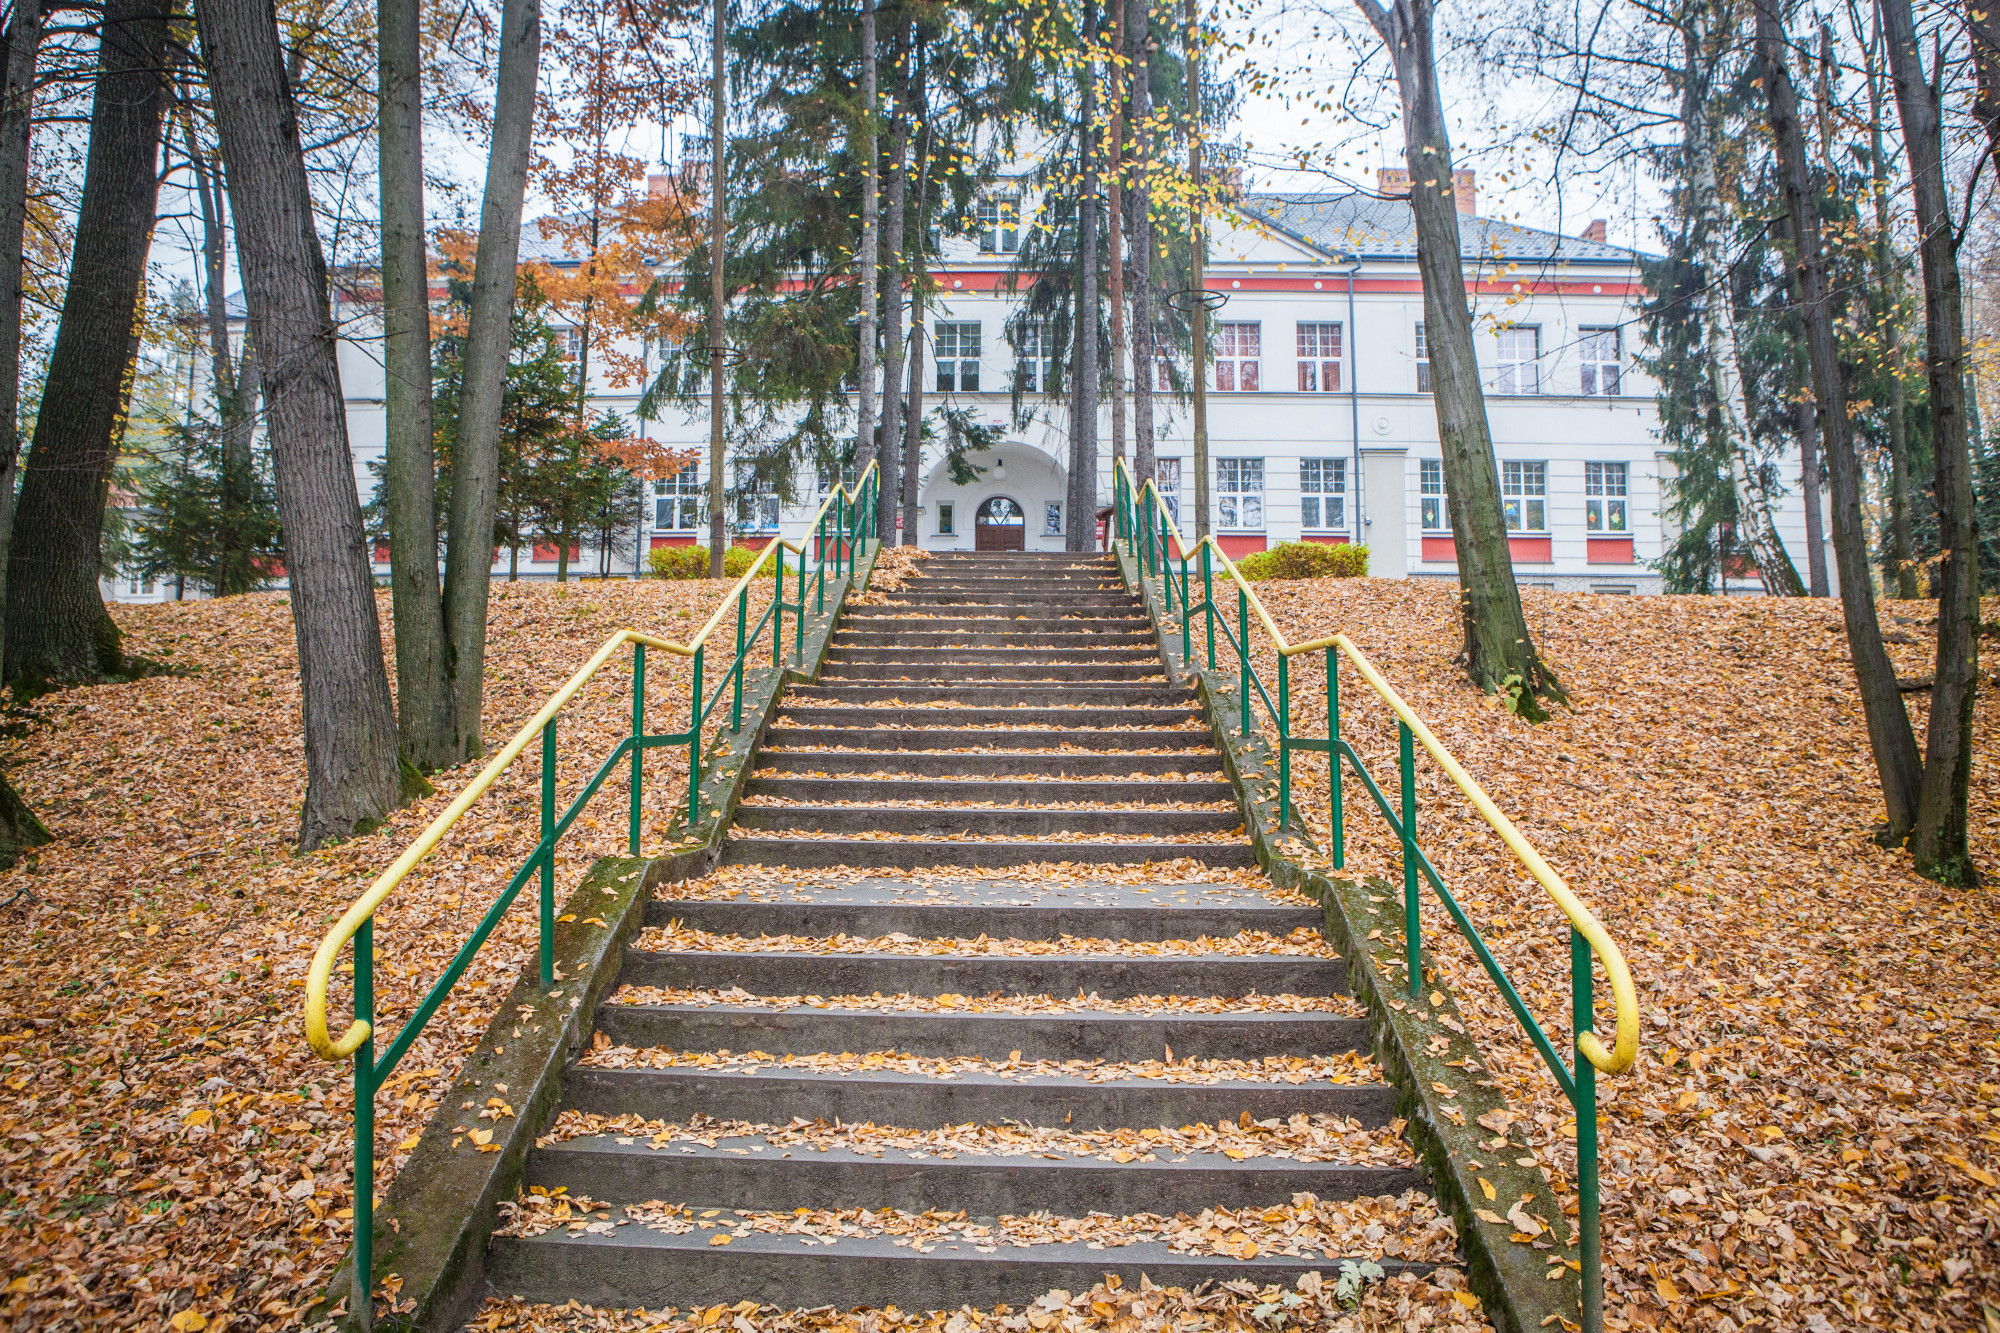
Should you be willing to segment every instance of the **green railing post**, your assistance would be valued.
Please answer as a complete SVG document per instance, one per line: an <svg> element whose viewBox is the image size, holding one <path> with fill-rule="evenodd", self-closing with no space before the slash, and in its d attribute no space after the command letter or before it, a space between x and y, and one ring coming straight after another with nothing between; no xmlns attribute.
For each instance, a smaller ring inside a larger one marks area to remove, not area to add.
<svg viewBox="0 0 2000 1333"><path fill-rule="evenodd" d="M1200 561L1204 582L1205 610L1208 668L1212 671L1216 668L1215 629L1216 612L1213 602L1212 561L1210 548L1205 544L1200 547Z"/></svg>
<svg viewBox="0 0 2000 1333"><path fill-rule="evenodd" d="M1183 651L1182 664L1184 669L1192 667L1191 628L1191 609L1190 605L1188 560L1184 551L1180 561L1181 567L1180 602L1183 633ZM1170 583L1172 578L1171 569L1167 575Z"/></svg>
<svg viewBox="0 0 2000 1333"><path fill-rule="evenodd" d="M784 614L786 609L783 596L785 554L784 545L774 536L771 543L775 546L774 573L774 602L772 610L773 654L773 670L781 668Z"/></svg>
<svg viewBox="0 0 2000 1333"><path fill-rule="evenodd" d="M1581 1311L1584 1333L1602 1333L1603 1321L1597 1107L1595 1083L1596 1069L1580 1049L1575 1049L1573 1065L1577 1122ZM1578 1041L1594 1027L1592 952L1586 937L1572 925L1572 978L1574 1035Z"/></svg>
<svg viewBox="0 0 2000 1333"><path fill-rule="evenodd" d="M1277 665L1278 680L1279 782L1280 833L1286 832L1289 826L1290 800L1289 674L1287 657L1280 653Z"/></svg>
<svg viewBox="0 0 2000 1333"><path fill-rule="evenodd" d="M349 1308L363 1329L372 1327L372 1265L374 1129L373 1102L376 1086L373 1037L374 1022L372 917L362 921L354 937L354 1013L370 1026L370 1035L354 1053L354 1096L355 1152L353 1172L353 1207L355 1262Z"/></svg>
<svg viewBox="0 0 2000 1333"><path fill-rule="evenodd" d="M806 613L806 555L801 551L797 573L797 601L795 605L794 634L794 665L801 665L803 660L803 638Z"/></svg>
<svg viewBox="0 0 2000 1333"><path fill-rule="evenodd" d="M690 706L688 823L691 830L699 818L699 791L701 780L701 736L703 685L703 673L705 644L697 644L691 666L692 690Z"/></svg>
<svg viewBox="0 0 2000 1333"><path fill-rule="evenodd" d="M1250 733L1250 660L1248 648L1249 627L1248 595L1239 587L1238 591L1239 611L1239 676L1241 719L1241 734L1247 738Z"/></svg>
<svg viewBox="0 0 2000 1333"><path fill-rule="evenodd" d="M1414 999L1422 994L1420 902L1417 887L1416 824L1416 795L1414 777L1414 737L1409 725L1399 719L1399 767L1401 780L1402 858L1404 888L1405 946L1409 996Z"/></svg>
<svg viewBox="0 0 2000 1333"><path fill-rule="evenodd" d="M734 676L732 714L732 732L740 732L742 711L743 675L746 641L748 585L739 592L736 629L736 650L733 669Z"/></svg>
<svg viewBox="0 0 2000 1333"><path fill-rule="evenodd" d="M642 765L645 705L645 686L646 646L642 643L634 643L631 750L630 819L628 854L635 857L639 856L640 842L642 789Z"/></svg>
<svg viewBox="0 0 2000 1333"><path fill-rule="evenodd" d="M825 608L826 560L825 537L827 525L826 516L823 512L818 524L815 552L815 568L816 614L824 614Z"/></svg>
<svg viewBox="0 0 2000 1333"><path fill-rule="evenodd" d="M1340 751L1340 718L1338 657L1336 648L1330 647L1326 650L1327 664L1327 715L1329 739L1330 814L1331 822L1331 853L1334 869L1344 869L1344 819L1342 777L1342 757Z"/></svg>
<svg viewBox="0 0 2000 1333"><path fill-rule="evenodd" d="M542 865L540 881L540 967L541 983L544 989L553 987L554 962L553 945L555 906L554 864L555 820L556 722L552 716L543 728L541 788L541 807Z"/></svg>
<svg viewBox="0 0 2000 1333"><path fill-rule="evenodd" d="M846 497L844 492L837 492L835 496L833 529L835 534L835 544L834 553L836 578L844 572L843 555L846 526Z"/></svg>

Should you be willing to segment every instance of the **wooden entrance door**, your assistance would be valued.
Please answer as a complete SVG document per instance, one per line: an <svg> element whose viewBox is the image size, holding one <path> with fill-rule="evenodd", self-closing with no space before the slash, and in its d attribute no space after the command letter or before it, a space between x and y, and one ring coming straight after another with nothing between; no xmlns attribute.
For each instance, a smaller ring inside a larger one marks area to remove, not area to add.
<svg viewBox="0 0 2000 1333"><path fill-rule="evenodd" d="M979 551L1023 551L1025 547L1025 515L1020 506L1007 497L991 497L978 507L975 517L975 549Z"/></svg>

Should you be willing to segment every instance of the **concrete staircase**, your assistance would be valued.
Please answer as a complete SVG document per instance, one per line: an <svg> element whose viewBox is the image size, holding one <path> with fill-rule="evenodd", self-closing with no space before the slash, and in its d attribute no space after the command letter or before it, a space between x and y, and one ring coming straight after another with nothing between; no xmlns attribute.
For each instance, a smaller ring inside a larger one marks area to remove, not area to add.
<svg viewBox="0 0 2000 1333"><path fill-rule="evenodd" d="M1368 1058L1369 1028L1311 907L1273 892L1254 875L1231 790L1189 693L1169 685L1138 608L1107 559L1011 555L935 556L886 604L851 609L820 685L796 691L767 735L724 871L653 901L586 1055L567 1072L563 1107L529 1158L526 1192L491 1245L487 1273L500 1296L619 1309L758 1304L926 1309L1023 1304L1054 1288L1086 1290L1105 1276L1190 1287L1218 1278L1291 1285L1310 1270L1334 1279L1344 1258L1422 1269L1452 1260L1452 1238L1399 1131L1392 1092ZM954 876L949 867L999 868L1070 861L1068 876Z"/></svg>

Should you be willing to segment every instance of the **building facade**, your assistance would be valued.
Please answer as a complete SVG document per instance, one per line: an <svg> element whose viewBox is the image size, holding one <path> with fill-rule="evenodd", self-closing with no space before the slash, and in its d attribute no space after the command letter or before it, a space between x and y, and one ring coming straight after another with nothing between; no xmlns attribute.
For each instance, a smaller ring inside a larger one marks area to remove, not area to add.
<svg viewBox="0 0 2000 1333"><path fill-rule="evenodd" d="M1366 544L1374 576L1451 578L1457 573L1446 509L1411 213L1405 202L1355 194L1245 194L1210 230L1206 278L1212 335L1207 402L1211 531L1234 556L1292 540ZM1640 274L1634 253L1605 243L1600 222L1575 239L1478 217L1469 172L1459 178L1465 276L1517 576L1524 585L1614 593L1658 592L1654 563L1668 538L1654 383L1636 367ZM903 540L935 550L1063 548L1069 443L1066 405L1039 395L1050 369L1032 331L1015 347L1005 333L1015 298L1006 279L1019 243L1024 200L1001 189L983 201L975 234L946 240L928 316L927 407L944 402L1001 431L1001 444L972 458L983 471L972 484L953 484L941 455L922 459L917 532ZM634 573L652 546L707 540L705 463L653 487L643 529L614 560L583 550L572 569ZM371 495L383 442L380 349L357 339L341 348L358 488ZM1156 397L1158 482L1186 528L1195 496L1190 404L1164 388ZM636 422L637 392L594 383L593 398L654 438L707 452L707 406ZM761 497L738 507L737 541L799 538L819 501L808 494L792 505ZM1777 517L1788 550L1803 569L1806 525L1795 482ZM1099 505L1111 496L1109 403L1100 416ZM553 576L556 552L539 546L518 552L523 577ZM1019 428L1012 409L1017 379L1035 419ZM1754 572L1730 591L1757 591Z"/></svg>

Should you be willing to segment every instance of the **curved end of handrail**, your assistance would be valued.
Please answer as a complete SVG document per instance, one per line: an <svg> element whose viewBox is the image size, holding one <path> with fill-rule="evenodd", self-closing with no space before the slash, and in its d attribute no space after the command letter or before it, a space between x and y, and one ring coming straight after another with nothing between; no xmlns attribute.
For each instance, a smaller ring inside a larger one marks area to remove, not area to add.
<svg viewBox="0 0 2000 1333"><path fill-rule="evenodd" d="M353 1054L368 1038L372 1030L370 1024L358 1019L352 1021L346 1033L337 1041L331 1038L327 1023L328 988L334 960L342 944L352 937L352 929L343 933L344 919L323 939L311 965L306 983L305 1029L309 1045L316 1054L330 1060L341 1059Z"/></svg>
<svg viewBox="0 0 2000 1333"><path fill-rule="evenodd" d="M1614 1044L1608 1050L1596 1033L1588 1032L1579 1035L1577 1048L1597 1070L1609 1076L1629 1071L1635 1063L1638 1048L1639 1024L1635 986L1622 953L1594 917L1586 913L1592 929L1579 928L1604 966L1613 990L1615 1014Z"/></svg>

